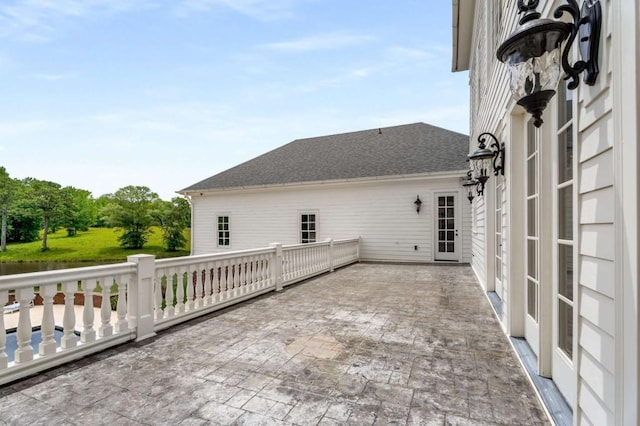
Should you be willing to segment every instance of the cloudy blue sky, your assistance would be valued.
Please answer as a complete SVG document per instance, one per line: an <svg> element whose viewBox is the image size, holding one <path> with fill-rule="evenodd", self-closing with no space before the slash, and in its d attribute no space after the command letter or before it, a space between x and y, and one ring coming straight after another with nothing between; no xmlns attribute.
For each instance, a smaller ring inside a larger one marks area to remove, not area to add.
<svg viewBox="0 0 640 426"><path fill-rule="evenodd" d="M96 197L127 185L146 185L165 199L173 197L175 191L295 139L422 121L459 132L468 133L468 73L451 73L451 1L411 0L2 0L0 7L0 162L14 178L33 177L90 190Z"/></svg>

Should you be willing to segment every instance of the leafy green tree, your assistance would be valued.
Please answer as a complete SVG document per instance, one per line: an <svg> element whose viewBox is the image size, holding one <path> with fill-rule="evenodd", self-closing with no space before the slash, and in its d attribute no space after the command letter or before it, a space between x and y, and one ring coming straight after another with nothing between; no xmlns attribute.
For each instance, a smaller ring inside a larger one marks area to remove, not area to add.
<svg viewBox="0 0 640 426"><path fill-rule="evenodd" d="M7 242L31 242L39 239L39 231L42 227L42 217L40 212L33 202L30 196L28 185L31 179L15 180L13 201L9 205L8 211L7 236Z"/></svg>
<svg viewBox="0 0 640 426"><path fill-rule="evenodd" d="M113 194L104 194L94 200L94 204L96 212L96 217L94 221L91 226L101 228L109 227L111 226L108 221L108 217L103 214L105 208L113 203Z"/></svg>
<svg viewBox="0 0 640 426"><path fill-rule="evenodd" d="M8 226L7 222L9 205L16 195L18 182L10 177L4 166L0 166L0 213L1 217L0 234L0 251L5 253L6 249Z"/></svg>
<svg viewBox="0 0 640 426"><path fill-rule="evenodd" d="M158 195L145 186L127 186L116 191L113 197L113 202L105 207L101 212L105 217L110 225L119 228L122 232L118 239L122 248L141 249L147 241L151 226L154 222L154 218L152 212L152 204L158 199Z"/></svg>
<svg viewBox="0 0 640 426"><path fill-rule="evenodd" d="M87 231L91 225L95 222L97 215L96 205L89 191L76 188L69 186L62 188L62 194L64 206L63 213L59 223L67 230L67 236L75 236L78 231Z"/></svg>
<svg viewBox="0 0 640 426"><path fill-rule="evenodd" d="M63 195L61 189L61 185L53 182L28 178L26 181L31 202L40 210L43 220L43 237L41 250L44 251L48 250L47 241L51 220L59 219L62 214L64 203Z"/></svg>
<svg viewBox="0 0 640 426"><path fill-rule="evenodd" d="M190 219L191 211L189 203L186 199L180 197L176 197L169 201L158 200L155 204L154 215L158 224L161 228L163 233L163 240L166 251L175 251L185 246L187 241L184 235L184 229L190 225Z"/></svg>

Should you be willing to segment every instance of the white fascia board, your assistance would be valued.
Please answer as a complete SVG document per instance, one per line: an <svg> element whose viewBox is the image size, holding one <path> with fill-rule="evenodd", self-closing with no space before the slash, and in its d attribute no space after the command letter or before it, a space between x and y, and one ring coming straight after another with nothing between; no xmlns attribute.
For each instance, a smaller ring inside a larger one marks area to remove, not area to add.
<svg viewBox="0 0 640 426"><path fill-rule="evenodd" d="M452 0L452 71L455 72L469 70L471 47L475 6L475 0Z"/></svg>
<svg viewBox="0 0 640 426"><path fill-rule="evenodd" d="M246 186L239 186L223 188L207 189L184 191L178 193L189 196L198 195L211 195L239 191L248 191L289 188L295 188L344 185L351 184L367 184L383 182L409 181L429 179L430 180L438 180L454 178L459 178L462 180L466 175L468 169L460 170L430 173L425 173L402 175L384 176L353 178L318 181L300 182Z"/></svg>

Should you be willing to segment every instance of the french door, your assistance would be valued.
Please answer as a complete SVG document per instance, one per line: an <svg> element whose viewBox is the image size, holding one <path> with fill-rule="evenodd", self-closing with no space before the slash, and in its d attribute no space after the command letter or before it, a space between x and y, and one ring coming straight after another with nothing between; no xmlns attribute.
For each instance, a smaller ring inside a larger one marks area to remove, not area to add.
<svg viewBox="0 0 640 426"><path fill-rule="evenodd" d="M458 230L457 203L458 193L444 193L435 195L435 211L436 225L434 259L444 261L459 261L459 256L460 248L458 242Z"/></svg>
<svg viewBox="0 0 640 426"><path fill-rule="evenodd" d="M539 357L540 340L539 331L540 298L540 270L539 266L540 252L540 175L539 171L540 163L540 146L539 135L534 126L532 120L528 120L526 131L526 174L525 178L526 186L526 204L524 209L526 216L526 235L525 260L526 277L525 300L525 337L533 352Z"/></svg>
<svg viewBox="0 0 640 426"><path fill-rule="evenodd" d="M574 273L574 263L577 256L574 246L574 227L575 223L574 204L574 174L573 111L572 91L566 89L564 84L560 84L557 99L557 150L555 180L555 217L556 229L554 240L557 270L554 278L553 347L553 379L567 401L571 404L575 401L576 395L574 359L574 344L576 332L574 321L574 289L577 285L577 277Z"/></svg>
<svg viewBox="0 0 640 426"><path fill-rule="evenodd" d="M499 298L504 301L503 268L503 210L504 212L503 204L505 188L505 181L503 175L497 175L495 181L495 185L496 189L495 194L495 262L495 291Z"/></svg>

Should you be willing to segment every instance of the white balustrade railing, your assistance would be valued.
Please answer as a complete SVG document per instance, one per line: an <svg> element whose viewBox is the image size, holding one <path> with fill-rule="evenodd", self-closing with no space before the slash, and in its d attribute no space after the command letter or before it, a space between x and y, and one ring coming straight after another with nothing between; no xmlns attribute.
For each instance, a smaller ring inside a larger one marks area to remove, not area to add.
<svg viewBox="0 0 640 426"><path fill-rule="evenodd" d="M11 294L14 300L8 312L0 315L0 385L134 339L138 341L151 337L158 331L171 326L234 304L358 261L359 257L359 239L344 240L285 246L274 244L267 248L157 260L151 255L129 256L126 263L4 276L0 276L0 306L6 306ZM42 339L36 354L32 347L33 319L30 307L36 294L42 298L42 313L40 331ZM17 346L10 362L6 348L7 332L4 319L6 315L18 315L18 323L15 331ZM56 329L63 331L58 343L55 338ZM94 308L95 296L101 296L100 304ZM76 306L75 298L83 298L82 306ZM81 310L81 317L76 317L76 310Z"/></svg>
<svg viewBox="0 0 640 426"><path fill-rule="evenodd" d="M12 293L16 306L21 306L16 312L0 315L0 384L2 384L104 349L131 340L136 334L127 324L127 306L121 301L126 299L126 294L136 289L136 267L135 263L127 263L3 276L0 277L0 306L4 306ZM6 348L7 336L4 318L8 315L18 315L18 323L15 331L17 346L13 354L14 360L9 363ZM33 330L32 325L33 321L40 321L41 342L36 353L31 345ZM37 294L42 298L42 317L32 318L31 306ZM118 321L112 325L110 298L113 292L119 295L117 314ZM96 322L93 300L98 287L103 298L99 310L99 323ZM74 301L78 294L84 296L84 302L79 308L83 314L76 318L76 308ZM59 346L54 338L56 327L63 327ZM54 305L54 299L58 295L64 298L64 305ZM56 324L54 308L62 315L61 324Z"/></svg>

